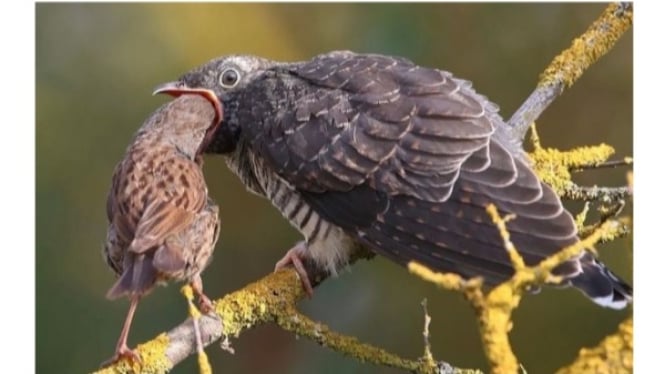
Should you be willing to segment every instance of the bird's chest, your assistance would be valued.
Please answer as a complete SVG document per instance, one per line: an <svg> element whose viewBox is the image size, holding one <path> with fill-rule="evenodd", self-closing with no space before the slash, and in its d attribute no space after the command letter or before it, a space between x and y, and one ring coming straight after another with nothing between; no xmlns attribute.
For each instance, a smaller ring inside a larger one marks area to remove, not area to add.
<svg viewBox="0 0 665 374"><path fill-rule="evenodd" d="M308 205L297 191L268 167L261 159L252 152L248 150L241 154L237 153L227 158L227 165L241 180L250 191L269 200L295 228L303 234L308 242L324 238L331 226L324 220Z"/></svg>
<svg viewBox="0 0 665 374"><path fill-rule="evenodd" d="M306 240L309 255L318 262L321 267L328 269L331 273L335 273L337 268L346 263L348 256L354 245L354 240L350 237L339 227L323 219L305 200L297 190L268 167L262 159L247 148L239 147L235 152L227 157L227 165L241 180L250 191L269 200L289 222L292 226L299 230Z"/></svg>
<svg viewBox="0 0 665 374"><path fill-rule="evenodd" d="M262 159L250 150L243 147L227 157L227 165L240 179L249 191L268 199L293 226L300 231L308 242L324 239L329 233L333 226L318 215L295 189L268 167Z"/></svg>

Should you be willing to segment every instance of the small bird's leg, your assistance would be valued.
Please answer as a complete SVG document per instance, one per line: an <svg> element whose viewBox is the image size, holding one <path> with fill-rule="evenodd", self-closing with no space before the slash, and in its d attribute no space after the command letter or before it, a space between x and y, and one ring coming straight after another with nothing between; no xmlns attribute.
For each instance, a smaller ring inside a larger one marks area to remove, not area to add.
<svg viewBox="0 0 665 374"><path fill-rule="evenodd" d="M133 295L130 299L130 305L116 348L115 355L110 359L104 362L101 366L108 366L118 361L123 358L126 358L138 362L142 362L138 354L127 346L128 333L139 301L141 297L140 295Z"/></svg>
<svg viewBox="0 0 665 374"><path fill-rule="evenodd" d="M296 244L295 246L288 250L286 254L275 264L275 272L286 267L290 264L292 264L302 283L303 288L307 295L311 298L314 292L306 270L303 264L302 260L307 257L307 246L305 242L301 241Z"/></svg>
<svg viewBox="0 0 665 374"><path fill-rule="evenodd" d="M209 298L203 293L203 289L202 280L200 275L196 275L191 282L191 286L193 290L199 301L199 308L203 314L207 314L214 310L213 304Z"/></svg>

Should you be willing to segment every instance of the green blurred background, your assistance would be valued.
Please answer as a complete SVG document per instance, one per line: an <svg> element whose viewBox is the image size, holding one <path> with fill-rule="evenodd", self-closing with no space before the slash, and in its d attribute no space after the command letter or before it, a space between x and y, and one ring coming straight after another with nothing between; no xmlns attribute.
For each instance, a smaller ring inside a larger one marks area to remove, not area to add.
<svg viewBox="0 0 665 374"><path fill-rule="evenodd" d="M422 65L442 68L474 82L474 87L500 105L507 118L534 88L539 72L599 15L605 4L361 4L36 4L37 164L37 372L42 373L77 373L90 371L111 356L128 306L126 300L112 302L103 298L114 277L100 256L106 228L104 205L112 171L135 130L167 97L151 97L152 88L216 56L234 53L251 53L278 60L303 60L321 52L339 49L402 55ZM337 329L411 358L422 353L422 299L428 297L432 322L432 345L436 357L458 366L486 368L472 311L459 294L437 290L384 259L361 263L318 288L313 299L300 304L305 313ZM218 157L209 157L204 166L212 197L220 204L223 227L213 262L203 276L208 295L219 296L239 288L271 271L276 260L300 237L265 201L247 193ZM544 144L563 148L605 142L615 146L619 156L632 155L632 32L628 32L611 53L589 70L577 84L553 104L538 122ZM549 290L524 299L515 316L514 348L530 373L548 373L573 359L581 346L594 345L632 311L604 310L589 302L577 292ZM365 365L270 326L261 326L232 341L236 353L232 356L213 345L207 350L216 373L392 373L397 371ZM176 285L158 289L141 303L129 338L132 347L181 322L187 310ZM632 237L601 247L603 259L626 279L632 279ZM602 170L576 176L581 184L619 185L625 182L625 170ZM172 372L195 373L197 363L191 358ZM578 212L580 205L570 204L570 208Z"/></svg>

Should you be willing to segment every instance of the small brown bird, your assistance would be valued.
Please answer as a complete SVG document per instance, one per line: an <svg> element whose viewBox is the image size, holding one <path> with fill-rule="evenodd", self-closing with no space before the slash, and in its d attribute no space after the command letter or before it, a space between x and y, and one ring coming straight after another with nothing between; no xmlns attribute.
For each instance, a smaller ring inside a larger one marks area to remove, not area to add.
<svg viewBox="0 0 665 374"><path fill-rule="evenodd" d="M219 232L218 207L209 197L202 169L201 151L206 148L222 116L221 104L210 91L203 89L179 89L175 87L168 92L174 96L182 96L162 106L141 126L127 150L124 158L115 168L107 201L107 215L109 224L104 252L106 261L119 277L106 295L110 300L126 295L130 298L130 307L117 344L115 356L106 363L112 363L123 357L139 360L138 355L127 346L127 337L136 307L141 297L149 293L155 286L169 280L189 281L197 295L203 311L209 311L213 304L203 293L200 274L210 261Z"/></svg>

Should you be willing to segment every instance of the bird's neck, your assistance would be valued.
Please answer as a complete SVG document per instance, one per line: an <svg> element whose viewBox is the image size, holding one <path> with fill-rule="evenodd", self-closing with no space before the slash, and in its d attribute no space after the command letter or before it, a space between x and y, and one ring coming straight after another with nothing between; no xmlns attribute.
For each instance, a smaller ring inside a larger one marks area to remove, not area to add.
<svg viewBox="0 0 665 374"><path fill-rule="evenodd" d="M146 152L157 152L161 150L169 150L174 151L191 160L195 160L198 155L199 147L201 140L194 134L187 136L178 136L175 134L156 131L140 131L135 138L130 148L142 148L146 150Z"/></svg>
<svg viewBox="0 0 665 374"><path fill-rule="evenodd" d="M232 172L237 175L240 180L247 188L251 192L264 197L266 196L263 186L257 178L256 164L253 161L254 157L247 143L243 141L239 141L236 145L233 151L225 154L225 158L227 165Z"/></svg>

